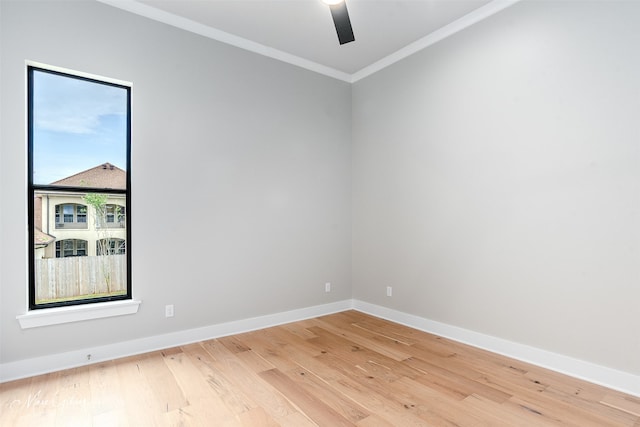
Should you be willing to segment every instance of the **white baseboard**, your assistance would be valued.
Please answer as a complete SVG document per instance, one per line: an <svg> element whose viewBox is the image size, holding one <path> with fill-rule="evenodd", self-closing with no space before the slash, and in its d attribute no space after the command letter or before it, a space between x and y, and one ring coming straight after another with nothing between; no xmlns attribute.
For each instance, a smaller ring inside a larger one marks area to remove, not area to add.
<svg viewBox="0 0 640 427"><path fill-rule="evenodd" d="M178 346L196 342L250 331L338 312L347 310L352 308L352 300L345 300L336 302L278 313L181 331L96 347L11 362L0 364L0 383L13 380L110 360ZM86 355L91 355L89 360Z"/></svg>
<svg viewBox="0 0 640 427"><path fill-rule="evenodd" d="M621 371L518 343L442 323L358 300L345 300L337 302L203 327L144 338L108 345L0 364L0 382L8 381L133 355L154 351L214 338L231 335L338 312L353 309L417 329L520 360L574 377L640 397L640 376ZM91 359L86 359L90 353Z"/></svg>
<svg viewBox="0 0 640 427"><path fill-rule="evenodd" d="M640 397L640 376L617 370L581 360L518 343L442 323L358 300L353 300L354 309L368 314L463 343L535 365L632 395Z"/></svg>

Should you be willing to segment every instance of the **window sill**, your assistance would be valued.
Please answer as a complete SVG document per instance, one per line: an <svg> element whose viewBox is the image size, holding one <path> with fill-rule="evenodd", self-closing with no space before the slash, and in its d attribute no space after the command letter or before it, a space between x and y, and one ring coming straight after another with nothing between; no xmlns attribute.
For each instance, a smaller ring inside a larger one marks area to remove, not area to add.
<svg viewBox="0 0 640 427"><path fill-rule="evenodd" d="M29 311L25 314L15 317L19 322L22 329L26 329L59 324L73 322L109 317L133 314L137 313L141 301L135 300L128 300L124 301L119 301L80 305L76 306L53 308Z"/></svg>

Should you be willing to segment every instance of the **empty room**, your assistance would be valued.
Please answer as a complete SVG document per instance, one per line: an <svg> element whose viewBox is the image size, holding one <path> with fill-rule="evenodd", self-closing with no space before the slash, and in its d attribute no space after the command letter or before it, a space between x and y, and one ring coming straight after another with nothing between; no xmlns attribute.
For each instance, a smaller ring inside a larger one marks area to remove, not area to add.
<svg viewBox="0 0 640 427"><path fill-rule="evenodd" d="M532 0L235 0L0 0L0 426L640 426L640 1Z"/></svg>

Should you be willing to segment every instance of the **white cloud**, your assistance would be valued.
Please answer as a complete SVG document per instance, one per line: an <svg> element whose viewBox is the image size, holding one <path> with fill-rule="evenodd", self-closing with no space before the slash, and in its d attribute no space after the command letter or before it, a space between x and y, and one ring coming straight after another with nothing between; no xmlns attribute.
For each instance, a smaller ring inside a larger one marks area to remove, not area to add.
<svg viewBox="0 0 640 427"><path fill-rule="evenodd" d="M76 134L92 134L97 132L101 125L101 117L109 115L121 115L126 114L126 91L120 88L52 74L35 71L34 76L34 122L36 127L42 130Z"/></svg>

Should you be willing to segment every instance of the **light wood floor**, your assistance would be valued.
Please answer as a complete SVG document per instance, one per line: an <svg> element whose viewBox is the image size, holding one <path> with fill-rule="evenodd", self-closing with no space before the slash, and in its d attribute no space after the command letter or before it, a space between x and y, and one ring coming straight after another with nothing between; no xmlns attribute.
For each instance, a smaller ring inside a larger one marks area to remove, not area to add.
<svg viewBox="0 0 640 427"><path fill-rule="evenodd" d="M290 426L294 427L315 426L565 426L640 426L640 399L546 370L353 311L341 313L262 330L7 383L0 385L0 426Z"/></svg>

